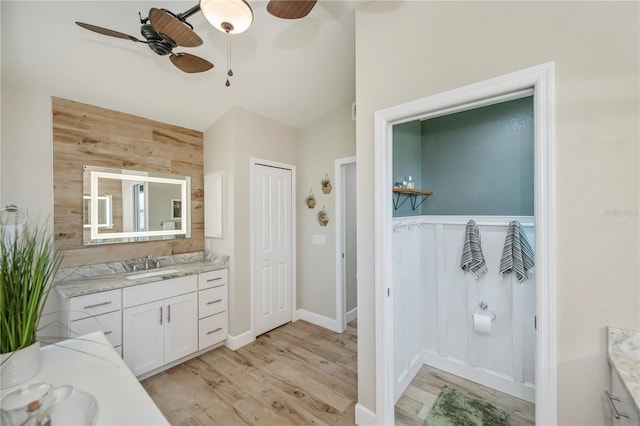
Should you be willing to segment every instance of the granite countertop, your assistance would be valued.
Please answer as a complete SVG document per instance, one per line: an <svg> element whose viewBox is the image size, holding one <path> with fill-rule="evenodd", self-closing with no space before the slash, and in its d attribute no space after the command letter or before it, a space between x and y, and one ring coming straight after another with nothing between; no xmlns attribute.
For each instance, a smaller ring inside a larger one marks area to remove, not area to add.
<svg viewBox="0 0 640 426"><path fill-rule="evenodd" d="M66 268L59 271L56 277L56 283L55 287L59 294L65 297L72 297L133 286L143 284L161 281L168 279L228 268L228 256L210 255L200 253L191 255L168 256L160 259L162 267L136 271L126 270L125 264L130 262L116 262L105 264L93 265L76 268ZM127 276L138 275L169 270L177 271L176 272L135 279L128 279Z"/></svg>
<svg viewBox="0 0 640 426"><path fill-rule="evenodd" d="M608 358L610 363L615 369L619 375L625 387L632 397L638 410L640 410L640 332L636 331L620 329L612 327L608 327Z"/></svg>

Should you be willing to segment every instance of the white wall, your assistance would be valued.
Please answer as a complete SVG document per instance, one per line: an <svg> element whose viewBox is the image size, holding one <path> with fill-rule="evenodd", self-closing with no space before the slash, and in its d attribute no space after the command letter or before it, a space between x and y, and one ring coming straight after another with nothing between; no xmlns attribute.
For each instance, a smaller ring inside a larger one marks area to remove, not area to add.
<svg viewBox="0 0 640 426"><path fill-rule="evenodd" d="M230 256L229 311L229 335L236 336L251 330L250 241L250 158L253 157L297 166L299 134L298 130L238 108L233 108L204 132L204 162L205 172L216 170L225 170L224 192L225 196L224 216L225 220L224 239L207 239L212 251Z"/></svg>
<svg viewBox="0 0 640 426"><path fill-rule="evenodd" d="M235 196L233 150L236 130L234 109L231 109L203 133L203 156L204 174L214 171L224 171L223 190L223 238L205 238L205 249L220 254L229 255L229 278L228 307L235 306L236 302L235 295L230 284L234 282L236 266L236 256L232 255L235 249L234 239L235 235L235 207L234 200ZM233 318L229 314L229 333L231 334ZM207 213L205 209L205 225L207 221Z"/></svg>
<svg viewBox="0 0 640 426"><path fill-rule="evenodd" d="M1 180L2 194L1 205L14 204L29 211L30 218L44 220L48 218L53 225L52 146L52 115L51 97L17 90L2 85L2 136L0 148L2 152Z"/></svg>
<svg viewBox="0 0 640 426"><path fill-rule="evenodd" d="M0 179L1 181L2 171L2 148L1 150L2 142L1 144L2 138L2 121L0 118ZM2 20L2 9L0 6L0 35L2 26L1 24ZM2 110L3 104L2 106L3 101L0 101L0 117L2 117ZM0 200L2 200L2 186L0 182ZM1 63L1 58L0 60L0 82L1 80L2 70ZM1 57L1 44L0 42L0 59ZM0 89L0 95L2 91L2 90L1 86Z"/></svg>
<svg viewBox="0 0 640 426"><path fill-rule="evenodd" d="M0 206L14 204L28 212L30 222L46 222L53 233L52 137L51 97L24 92L2 85L2 113L1 120L2 124L0 144L1 159L0 170ZM43 321L53 321L55 315L60 309L58 299L53 293L45 305ZM51 327L42 332L38 336L59 336L61 331Z"/></svg>
<svg viewBox="0 0 640 426"><path fill-rule="evenodd" d="M355 156L355 123L351 118L351 102L339 106L300 131L300 148L298 162L300 166L297 172L297 192L298 238L297 242L298 258L297 280L298 284L297 296L299 308L336 320L336 271L335 228L336 221L335 202L335 159ZM330 194L322 194L320 182L327 173L334 188ZM317 213L324 205L329 217L329 223L323 227L317 222ZM304 202L311 188L317 203L314 209L309 209ZM312 245L313 234L326 236L326 245Z"/></svg>
<svg viewBox="0 0 640 426"><path fill-rule="evenodd" d="M359 7L356 13L356 93L359 115L357 123L359 288L358 293L358 374L359 404L375 412L374 261L373 175L373 113L378 110L550 61L556 62L556 175L557 271L558 423L565 425L606 424L606 407L600 395L608 386L605 326L638 329L640 323L639 258L639 46L639 2L369 2Z"/></svg>

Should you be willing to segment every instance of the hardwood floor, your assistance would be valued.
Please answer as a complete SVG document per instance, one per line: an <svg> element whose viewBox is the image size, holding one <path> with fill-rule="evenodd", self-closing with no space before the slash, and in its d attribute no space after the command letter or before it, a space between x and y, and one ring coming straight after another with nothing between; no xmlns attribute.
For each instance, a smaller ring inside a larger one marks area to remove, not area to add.
<svg viewBox="0 0 640 426"><path fill-rule="evenodd" d="M442 386L447 385L466 392L471 395L488 401L511 415L511 426L531 426L535 424L534 416L535 412L533 404L500 392L426 365L424 365L395 405L395 422L397 426L422 425L441 390Z"/></svg>
<svg viewBox="0 0 640 426"><path fill-rule="evenodd" d="M235 351L222 346L143 381L143 386L172 425L305 425L309 424L354 425L355 405L357 398L357 320L350 322L345 333L338 334L301 320L278 328L260 336L254 342Z"/></svg>

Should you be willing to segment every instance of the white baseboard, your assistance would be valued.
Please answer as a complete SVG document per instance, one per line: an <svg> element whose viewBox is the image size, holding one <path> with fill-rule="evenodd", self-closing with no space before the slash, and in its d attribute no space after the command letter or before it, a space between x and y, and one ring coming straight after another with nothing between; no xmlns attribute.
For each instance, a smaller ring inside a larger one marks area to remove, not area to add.
<svg viewBox="0 0 640 426"><path fill-rule="evenodd" d="M254 341L255 339L252 330L250 330L241 334L237 336L227 335L226 346L230 349L234 351Z"/></svg>
<svg viewBox="0 0 640 426"><path fill-rule="evenodd" d="M535 386L530 383L526 383L516 382L511 378L489 370L469 366L461 361L450 358L445 358L434 352L424 350L423 355L424 363L435 368L442 370L463 378L530 402L535 402Z"/></svg>
<svg viewBox="0 0 640 426"><path fill-rule="evenodd" d="M357 318L357 307L351 310L346 313L346 323L348 323L352 321Z"/></svg>
<svg viewBox="0 0 640 426"><path fill-rule="evenodd" d="M376 413L363 406L359 403L356 403L355 408L355 423L360 426L372 426L376 425Z"/></svg>
<svg viewBox="0 0 640 426"><path fill-rule="evenodd" d="M337 333L341 333L342 331L338 324L336 319L329 318L319 314L302 309L297 309L297 318L311 323L324 328L328 329Z"/></svg>
<svg viewBox="0 0 640 426"><path fill-rule="evenodd" d="M397 403L400 398L415 377L418 373L420 369L424 364L424 356L422 353L418 353L412 361L410 366L404 373L400 381L395 385L394 390L394 402Z"/></svg>

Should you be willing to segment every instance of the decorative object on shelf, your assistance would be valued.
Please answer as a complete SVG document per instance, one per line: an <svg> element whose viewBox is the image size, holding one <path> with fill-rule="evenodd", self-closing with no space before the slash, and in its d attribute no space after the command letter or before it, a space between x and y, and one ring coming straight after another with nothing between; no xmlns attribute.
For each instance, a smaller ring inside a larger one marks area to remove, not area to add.
<svg viewBox="0 0 640 426"><path fill-rule="evenodd" d="M409 198L411 201L412 210L416 210L429 196L433 195L433 193L428 191L424 191L416 189L395 187L394 186L393 191L394 196L393 199L394 210L398 210ZM421 201L416 204L418 197L423 197ZM404 196L404 199L400 202L401 196Z"/></svg>
<svg viewBox="0 0 640 426"><path fill-rule="evenodd" d="M46 224L31 226L25 221L7 218L4 213L17 215L24 212L12 204L0 209L3 214L0 224L0 299L3 303L0 307L0 372L2 388L19 384L35 376L40 371L40 359L39 344L36 340L36 334L46 301L53 284L53 280L62 260L62 254L48 230Z"/></svg>
<svg viewBox="0 0 640 426"><path fill-rule="evenodd" d="M407 180L406 188L413 189L415 189L415 183L412 177L413 176L409 176Z"/></svg>
<svg viewBox="0 0 640 426"><path fill-rule="evenodd" d="M329 218L327 213L325 210L325 206L323 205L322 209L319 211L317 215L318 221L321 226L325 226L328 224L329 220Z"/></svg>
<svg viewBox="0 0 640 426"><path fill-rule="evenodd" d="M332 189L332 186L327 174L325 174L325 178L321 180L321 187L324 194L330 194Z"/></svg>
<svg viewBox="0 0 640 426"><path fill-rule="evenodd" d="M305 202L309 209L313 209L315 207L316 203L316 201L312 191L312 189L310 189L308 197L305 200Z"/></svg>

